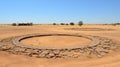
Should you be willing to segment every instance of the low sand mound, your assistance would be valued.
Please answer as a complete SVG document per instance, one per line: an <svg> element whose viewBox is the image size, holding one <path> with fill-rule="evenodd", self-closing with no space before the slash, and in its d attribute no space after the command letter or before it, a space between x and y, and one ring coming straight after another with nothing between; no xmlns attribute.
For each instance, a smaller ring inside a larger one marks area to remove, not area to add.
<svg viewBox="0 0 120 67"><path fill-rule="evenodd" d="M69 48L70 46L70 48L82 46L80 45L84 46L82 45L87 45L91 43L91 40L83 37L67 36L45 36L43 37L35 37L22 40L21 43L28 45L35 46L39 46L45 48Z"/></svg>

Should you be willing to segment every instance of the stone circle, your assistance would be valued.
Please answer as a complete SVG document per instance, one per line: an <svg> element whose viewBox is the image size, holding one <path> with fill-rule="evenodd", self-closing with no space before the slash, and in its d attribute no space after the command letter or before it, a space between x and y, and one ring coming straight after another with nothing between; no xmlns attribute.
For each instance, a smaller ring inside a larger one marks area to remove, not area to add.
<svg viewBox="0 0 120 67"><path fill-rule="evenodd" d="M31 57L42 58L65 58L69 57L74 58L78 58L82 56L92 57L96 56L94 57L102 57L104 56L112 50L116 49L117 47L117 46L112 39L105 38L97 36L86 35L74 34L69 34L57 33L59 34L55 33L53 33L49 34L45 33L43 34L33 34L20 36L8 38L4 39L0 41L0 49L1 51L5 51L15 54L20 55L18 54L22 55L26 55ZM52 49L44 48L33 46L31 46L20 43L21 40L33 37L49 36L63 36L61 35L67 36L71 36L82 37L87 38L93 41L91 42L93 43L84 46L69 48L62 48L58 49L54 48Z"/></svg>

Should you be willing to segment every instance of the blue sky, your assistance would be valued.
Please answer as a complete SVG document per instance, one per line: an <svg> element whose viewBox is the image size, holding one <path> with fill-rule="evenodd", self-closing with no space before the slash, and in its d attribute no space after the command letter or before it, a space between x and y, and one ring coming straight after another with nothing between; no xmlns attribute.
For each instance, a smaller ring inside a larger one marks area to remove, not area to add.
<svg viewBox="0 0 120 67"><path fill-rule="evenodd" d="M120 0L0 0L0 23L5 23L22 22L27 22L32 21L34 23L55 23L66 23L73 22L77 23L79 20L83 20L85 24L86 23L90 24L102 23L109 23L120 22Z"/></svg>

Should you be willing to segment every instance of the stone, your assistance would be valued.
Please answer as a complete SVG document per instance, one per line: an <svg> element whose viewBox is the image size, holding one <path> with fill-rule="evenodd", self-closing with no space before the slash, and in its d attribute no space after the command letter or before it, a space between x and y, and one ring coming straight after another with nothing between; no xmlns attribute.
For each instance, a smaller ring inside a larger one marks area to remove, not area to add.
<svg viewBox="0 0 120 67"><path fill-rule="evenodd" d="M101 46L105 49L110 49L110 46L106 45Z"/></svg>
<svg viewBox="0 0 120 67"><path fill-rule="evenodd" d="M80 56L77 54L72 55L73 58L78 58Z"/></svg>
<svg viewBox="0 0 120 67"><path fill-rule="evenodd" d="M85 36L86 37L93 40L94 42L95 43L86 46L82 46L77 48L69 48L71 49L66 48L62 49L63 48L59 49L49 49L35 48L31 46L32 47L22 44L20 44L20 40L23 40L21 39L37 36L41 36L45 35L43 36L48 35L46 36L51 35L67 35L69 34L64 34L60 33L62 34L39 34L27 35L18 37L3 39L5 40L0 40L0 50L2 50L6 51L10 53L19 54L24 54L31 57L44 58L56 58L60 57L65 58L71 57L78 58L78 57L83 55L86 56L92 56L90 55L96 56L100 58L107 54L108 53L112 50L118 48L111 39L102 38L95 36L96 37L92 36ZM73 35L75 34L70 34L68 35L75 36L83 36L85 35L78 35L80 34Z"/></svg>
<svg viewBox="0 0 120 67"><path fill-rule="evenodd" d="M58 54L60 53L60 50L54 50L53 53L57 55Z"/></svg>
<svg viewBox="0 0 120 67"><path fill-rule="evenodd" d="M30 48L26 48L24 52L27 53L31 53L32 51L32 49Z"/></svg>
<svg viewBox="0 0 120 67"><path fill-rule="evenodd" d="M14 47L12 50L16 51L21 52L25 51L25 48L19 47Z"/></svg>
<svg viewBox="0 0 120 67"><path fill-rule="evenodd" d="M113 40L107 39L103 41L106 43L108 43L112 41Z"/></svg>
<svg viewBox="0 0 120 67"><path fill-rule="evenodd" d="M104 56L100 55L97 55L98 58L102 58Z"/></svg>
<svg viewBox="0 0 120 67"><path fill-rule="evenodd" d="M54 53L50 53L45 57L50 58L56 57Z"/></svg>
<svg viewBox="0 0 120 67"><path fill-rule="evenodd" d="M49 54L49 51L48 50L44 50L44 52L43 50L41 54Z"/></svg>
<svg viewBox="0 0 120 67"><path fill-rule="evenodd" d="M8 46L2 46L1 49L1 50L5 51L6 50L8 50L12 48Z"/></svg>
<svg viewBox="0 0 120 67"><path fill-rule="evenodd" d="M28 55L31 57L38 57L38 54L36 53L32 53Z"/></svg>
<svg viewBox="0 0 120 67"><path fill-rule="evenodd" d="M101 57L102 56L106 55L106 52L100 52Z"/></svg>
<svg viewBox="0 0 120 67"><path fill-rule="evenodd" d="M100 48L96 48L95 50L98 52L104 51L106 49Z"/></svg>
<svg viewBox="0 0 120 67"><path fill-rule="evenodd" d="M112 46L109 48L113 50L119 48L116 46Z"/></svg>
<svg viewBox="0 0 120 67"><path fill-rule="evenodd" d="M46 56L46 54L41 54L43 53L40 54L36 57L41 58L45 58Z"/></svg>

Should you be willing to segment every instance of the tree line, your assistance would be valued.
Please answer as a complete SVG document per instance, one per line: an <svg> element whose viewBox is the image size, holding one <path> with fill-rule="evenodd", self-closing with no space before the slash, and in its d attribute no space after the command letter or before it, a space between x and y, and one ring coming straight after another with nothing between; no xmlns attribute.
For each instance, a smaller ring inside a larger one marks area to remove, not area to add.
<svg viewBox="0 0 120 67"><path fill-rule="evenodd" d="M12 23L12 26L32 26L34 24L31 22L29 23Z"/></svg>
<svg viewBox="0 0 120 67"><path fill-rule="evenodd" d="M58 23L53 23L53 25L75 25L75 23L73 22L69 22L71 23L64 23L56 24ZM83 21L79 21L77 24L77 25L82 26L83 25Z"/></svg>

